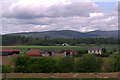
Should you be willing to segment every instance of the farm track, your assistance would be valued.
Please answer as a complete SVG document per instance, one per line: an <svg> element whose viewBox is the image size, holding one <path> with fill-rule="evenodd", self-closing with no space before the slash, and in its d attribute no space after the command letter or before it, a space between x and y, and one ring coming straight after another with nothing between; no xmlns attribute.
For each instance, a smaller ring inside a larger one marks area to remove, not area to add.
<svg viewBox="0 0 120 80"><path fill-rule="evenodd" d="M114 73L7 73L6 76L7 74L7 78L48 78L52 77L57 78L86 78L84 77L89 78L95 78L95 76L98 78L118 78L118 72ZM3 78L5 75L5 74L2 74Z"/></svg>

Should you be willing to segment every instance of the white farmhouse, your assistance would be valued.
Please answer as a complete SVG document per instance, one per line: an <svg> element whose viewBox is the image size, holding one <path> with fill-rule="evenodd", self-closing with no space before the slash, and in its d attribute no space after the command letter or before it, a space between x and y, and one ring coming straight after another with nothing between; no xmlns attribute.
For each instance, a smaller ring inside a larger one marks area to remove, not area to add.
<svg viewBox="0 0 120 80"><path fill-rule="evenodd" d="M88 54L100 54L101 56L102 52L102 48L100 47L89 47L88 50Z"/></svg>
<svg viewBox="0 0 120 80"><path fill-rule="evenodd" d="M67 43L63 43L62 46L71 46Z"/></svg>

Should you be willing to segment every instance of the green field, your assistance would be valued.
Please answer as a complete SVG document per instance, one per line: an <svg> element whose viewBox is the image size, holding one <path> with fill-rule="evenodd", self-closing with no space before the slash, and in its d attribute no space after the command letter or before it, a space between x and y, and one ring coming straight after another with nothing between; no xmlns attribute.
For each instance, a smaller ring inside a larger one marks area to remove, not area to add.
<svg viewBox="0 0 120 80"><path fill-rule="evenodd" d="M80 46L15 46L10 48L16 49L20 49L21 53L23 53L27 51L29 47L30 48L33 48L43 50L54 49L60 51L69 49L73 50L77 50L75 51L80 50L85 50L89 48L87 47L93 47L97 46L100 47L108 49L106 50L109 51L115 48L117 49L118 47L118 45L84 45Z"/></svg>

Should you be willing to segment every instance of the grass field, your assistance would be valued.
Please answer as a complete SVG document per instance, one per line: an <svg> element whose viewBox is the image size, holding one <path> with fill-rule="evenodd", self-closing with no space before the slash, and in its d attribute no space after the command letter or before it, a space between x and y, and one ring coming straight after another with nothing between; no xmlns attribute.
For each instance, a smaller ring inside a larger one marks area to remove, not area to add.
<svg viewBox="0 0 120 80"><path fill-rule="evenodd" d="M27 51L29 47L30 48L35 48L36 49L45 50L54 49L60 51L69 49L74 50L85 50L89 48L87 47L93 47L98 46L104 48L108 49L107 50L107 51L111 50L115 48L117 49L118 47L118 45L83 45L81 46L8 46L9 47L15 49L20 49L21 53L23 53ZM4 47L8 47L6 46L4 46Z"/></svg>

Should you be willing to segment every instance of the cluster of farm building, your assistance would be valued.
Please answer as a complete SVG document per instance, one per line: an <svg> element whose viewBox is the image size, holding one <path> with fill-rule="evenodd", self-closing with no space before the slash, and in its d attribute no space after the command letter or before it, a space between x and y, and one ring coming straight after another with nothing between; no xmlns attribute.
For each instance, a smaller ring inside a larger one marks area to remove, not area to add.
<svg viewBox="0 0 120 80"><path fill-rule="evenodd" d="M44 57L57 56L69 56L76 55L79 53L73 50L70 50L70 49L62 51L58 51L54 49L46 50L45 51L37 49L30 49L29 47L28 51L25 52L25 56L26 55L33 57ZM0 55L3 56L17 55L20 54L20 50L18 49L2 48L4 49L0 50ZM91 54L100 54L101 56L102 52L102 48L100 47L89 47L88 49L88 53Z"/></svg>

